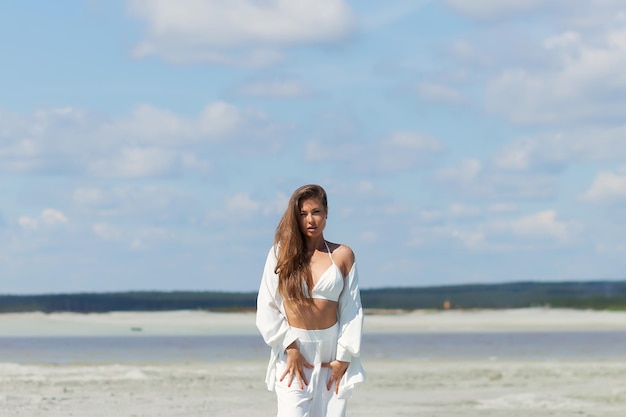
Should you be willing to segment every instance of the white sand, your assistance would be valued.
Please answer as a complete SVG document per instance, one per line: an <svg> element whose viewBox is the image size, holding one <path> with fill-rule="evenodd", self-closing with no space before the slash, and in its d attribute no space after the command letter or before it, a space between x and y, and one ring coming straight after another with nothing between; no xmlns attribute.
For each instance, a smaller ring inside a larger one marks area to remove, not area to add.
<svg viewBox="0 0 626 417"><path fill-rule="evenodd" d="M348 416L377 417L424 416L435 417L566 417L575 416L624 417L626 413L626 360L563 361L477 360L455 361L399 360L365 360L368 380L357 388L348 409ZM62 365L0 363L0 416L56 417L77 416L83 417L268 416L275 416L275 398L264 386L265 361L177 363L73 364ZM158 313L48 314L33 313L0 315L0 336L101 335L125 335L131 333L151 335L213 334L255 334L253 313L210 313L195 311ZM541 309L499 311L460 311L370 315L366 316L366 332L423 332L615 330L626 331L626 313ZM141 328L141 332L133 332L132 328Z"/></svg>
<svg viewBox="0 0 626 417"><path fill-rule="evenodd" d="M528 308L524 309L496 310L461 310L439 311L421 311L392 315L384 315L376 314L366 317L366 330L374 332L449 332L530 331L581 331L604 330L626 330L626 312L597 311L585 310L538 308Z"/></svg>
<svg viewBox="0 0 626 417"><path fill-rule="evenodd" d="M22 313L0 314L0 336L78 336L143 334L148 335L252 334L257 334L253 313L224 313L197 311L169 311L165 312L119 312L96 314L56 313L51 314L37 313ZM367 315L365 319L365 332L448 332L499 331L561 331L584 330L626 330L626 312L593 311L562 309L531 308L508 310L442 311L419 311L404 313Z"/></svg>
<svg viewBox="0 0 626 417"><path fill-rule="evenodd" d="M0 336L116 336L132 334L155 335L191 335L214 334L250 334L257 333L254 321L254 313L221 313L198 311L167 311L165 312L119 312L86 314L68 313L20 313L0 314Z"/></svg>
<svg viewBox="0 0 626 417"><path fill-rule="evenodd" d="M398 417L402 416L463 417L565 417L578 416L623 417L626 407L626 362L491 362L469 361L455 362L374 361L365 363L369 379L356 390L349 404L348 417ZM0 416L59 417L171 417L218 416L267 417L276 415L274 394L266 391L263 382L265 363L246 362L229 362L103 365L28 365L0 364Z"/></svg>

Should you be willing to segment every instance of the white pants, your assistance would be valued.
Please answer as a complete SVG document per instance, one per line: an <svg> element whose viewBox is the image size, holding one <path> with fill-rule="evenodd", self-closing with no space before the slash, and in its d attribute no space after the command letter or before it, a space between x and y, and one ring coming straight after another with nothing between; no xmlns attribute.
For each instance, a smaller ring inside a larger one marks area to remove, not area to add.
<svg viewBox="0 0 626 417"><path fill-rule="evenodd" d="M275 387L278 403L278 412L277 417L345 417L347 399L339 399L335 393L335 385L328 391L327 386L331 373L331 368L322 368L320 364L331 362L335 359L339 326L337 324L327 329L317 330L293 329L299 333L297 343L301 353L310 364L314 365L314 369L303 368L309 384L302 390L297 380L292 381L291 387L287 386L289 377L285 377L282 382L278 381L286 369L286 353L281 354L277 364L277 378Z"/></svg>

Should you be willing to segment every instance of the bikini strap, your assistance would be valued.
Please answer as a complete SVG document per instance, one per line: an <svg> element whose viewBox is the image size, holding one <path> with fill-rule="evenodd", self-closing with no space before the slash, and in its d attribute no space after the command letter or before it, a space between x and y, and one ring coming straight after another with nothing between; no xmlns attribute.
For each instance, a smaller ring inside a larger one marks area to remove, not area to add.
<svg viewBox="0 0 626 417"><path fill-rule="evenodd" d="M332 263L333 263L334 266L334 262L331 251L325 239L324 241L325 245L327 249L328 253Z"/></svg>

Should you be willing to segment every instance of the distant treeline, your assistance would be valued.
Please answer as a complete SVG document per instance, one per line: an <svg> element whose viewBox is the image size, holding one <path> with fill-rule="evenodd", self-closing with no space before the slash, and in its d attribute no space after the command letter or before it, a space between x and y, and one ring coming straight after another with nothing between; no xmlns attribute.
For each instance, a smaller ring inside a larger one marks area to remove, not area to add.
<svg viewBox="0 0 626 417"><path fill-rule="evenodd" d="M467 309L482 308L500 309L545 306L570 308L626 310L626 281L596 281L592 282L561 282L549 283L523 282L500 284L479 284L416 288L392 288L363 291L363 305L369 308L434 309L450 308L455 309L465 308Z"/></svg>
<svg viewBox="0 0 626 417"><path fill-rule="evenodd" d="M524 282L501 284L482 284L430 287L367 289L360 291L365 309L460 309L493 308L497 309L542 306L594 309L605 309L626 310L626 281L595 281L591 282L568 282L548 283ZM87 293L28 295L0 295L0 312L76 312L143 311L185 310L195 309L212 310L253 310L256 305L256 293L212 292L121 292L117 293Z"/></svg>

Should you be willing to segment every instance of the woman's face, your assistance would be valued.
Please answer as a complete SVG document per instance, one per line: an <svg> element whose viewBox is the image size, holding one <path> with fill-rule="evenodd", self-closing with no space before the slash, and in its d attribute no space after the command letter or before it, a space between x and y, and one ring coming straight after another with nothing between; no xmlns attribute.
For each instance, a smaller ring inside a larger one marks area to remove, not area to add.
<svg viewBox="0 0 626 417"><path fill-rule="evenodd" d="M326 222L326 212L321 202L316 199L307 199L300 202L300 221L299 223L301 231L306 238L313 238L322 235Z"/></svg>

